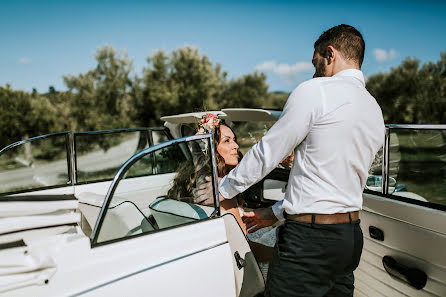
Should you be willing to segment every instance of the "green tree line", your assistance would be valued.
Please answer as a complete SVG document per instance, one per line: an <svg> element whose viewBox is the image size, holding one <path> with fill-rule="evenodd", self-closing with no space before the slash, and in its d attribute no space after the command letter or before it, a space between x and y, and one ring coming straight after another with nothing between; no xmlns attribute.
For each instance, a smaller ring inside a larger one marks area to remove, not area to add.
<svg viewBox="0 0 446 297"><path fill-rule="evenodd" d="M168 54L161 50L148 57L146 66L140 75L134 74L132 62L125 53L119 52L111 46L105 46L97 50L95 57L97 66L84 74L62 76L68 91L58 91L50 86L46 94L38 94L35 90L31 93L22 91L12 90L10 86L0 87L0 147L22 139L42 134L67 130L72 131L85 131L131 127L161 125L160 116L198 111L218 109L226 107L258 107L281 108L288 97L286 93L269 93L265 74L254 72L235 79L229 79L219 64L213 64L206 55L201 55L197 49L192 47L179 48Z"/></svg>
<svg viewBox="0 0 446 297"><path fill-rule="evenodd" d="M144 126L163 125L159 120L160 116L230 107L269 108L282 108L289 94L278 92L269 92L265 74L256 72L247 74L234 79L228 79L227 73L221 69L221 65L212 63L206 55L200 54L198 49L191 47L183 47L168 53L161 50L148 57L146 66L140 75L135 74L132 62L125 53L119 52L111 46L105 46L97 50L95 57L97 64L95 68L78 75L65 75L63 79L68 91L59 91L50 86L48 93L40 94L35 90L31 93L18 90L12 90L10 86L0 87L0 147L25 138L58 131L82 131ZM386 123L404 123L423 124L446 123L446 53L441 53L441 60L420 65L418 59L408 58L388 73L382 73L369 77L366 87L375 97L382 108Z"/></svg>
<svg viewBox="0 0 446 297"><path fill-rule="evenodd" d="M398 66L392 69L387 73L381 73L369 77L366 86L369 91L377 100L382 109L385 122L395 124L446 124L446 52L440 54L440 59L436 62L429 62L422 65L418 59L414 58L407 58Z"/></svg>

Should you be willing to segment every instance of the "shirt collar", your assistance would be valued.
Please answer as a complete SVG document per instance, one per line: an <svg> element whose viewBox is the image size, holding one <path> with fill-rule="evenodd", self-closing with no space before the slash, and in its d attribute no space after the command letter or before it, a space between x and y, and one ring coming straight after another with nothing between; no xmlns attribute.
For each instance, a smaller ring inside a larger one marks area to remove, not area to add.
<svg viewBox="0 0 446 297"><path fill-rule="evenodd" d="M365 79L363 74L362 71L355 69L345 69L347 70L343 70L335 74L334 77L345 77L350 76L348 77L353 77L359 80L364 87L365 85Z"/></svg>

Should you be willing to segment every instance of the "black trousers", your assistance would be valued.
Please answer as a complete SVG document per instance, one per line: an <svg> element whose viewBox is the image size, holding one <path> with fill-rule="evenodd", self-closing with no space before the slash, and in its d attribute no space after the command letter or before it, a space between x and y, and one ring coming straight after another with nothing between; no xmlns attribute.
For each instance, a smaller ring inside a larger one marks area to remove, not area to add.
<svg viewBox="0 0 446 297"><path fill-rule="evenodd" d="M267 277L265 296L269 297L276 296L286 297L297 296L353 296L354 286L354 279L353 272L359 264L363 246L363 235L358 221L356 222L342 224L322 225L298 222L289 220L278 228L277 239Z"/></svg>

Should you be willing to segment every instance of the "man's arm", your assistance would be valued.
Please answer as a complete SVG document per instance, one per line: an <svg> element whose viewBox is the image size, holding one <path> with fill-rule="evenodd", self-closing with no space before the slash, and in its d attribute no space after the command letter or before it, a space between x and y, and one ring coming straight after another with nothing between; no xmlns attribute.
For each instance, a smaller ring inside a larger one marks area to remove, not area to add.
<svg viewBox="0 0 446 297"><path fill-rule="evenodd" d="M242 219L245 225L245 229L250 233L254 232L262 228L270 226L274 224L278 221L284 219L283 210L282 212L281 205L283 204L283 200L282 200L275 203L272 207L266 208L262 208L256 209L250 212L244 212Z"/></svg>
<svg viewBox="0 0 446 297"><path fill-rule="evenodd" d="M318 84L311 81L302 84L294 90L288 99L281 116L259 143L252 147L237 166L228 175L224 177L219 185L219 192L224 198L229 199L244 191L248 188L262 179L270 172L293 150L300 144L307 135L319 113L319 109L321 96Z"/></svg>
<svg viewBox="0 0 446 297"><path fill-rule="evenodd" d="M278 218L274 214L272 208L259 208L261 209L256 209L250 212L245 212L242 219L246 227L246 230L250 233L254 232L262 228L270 226L277 222Z"/></svg>

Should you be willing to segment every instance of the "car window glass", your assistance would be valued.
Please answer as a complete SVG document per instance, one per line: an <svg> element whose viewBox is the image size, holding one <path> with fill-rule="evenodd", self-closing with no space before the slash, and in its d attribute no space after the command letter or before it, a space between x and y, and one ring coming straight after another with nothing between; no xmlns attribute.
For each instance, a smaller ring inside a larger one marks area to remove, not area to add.
<svg viewBox="0 0 446 297"><path fill-rule="evenodd" d="M83 183L97 181L108 180L112 179L121 165L133 155L144 148L148 147L148 131L120 131L112 133L101 132L87 133L74 133L74 140L76 156L76 169L77 183ZM151 170L146 170L147 174L151 174Z"/></svg>
<svg viewBox="0 0 446 297"><path fill-rule="evenodd" d="M143 171L144 166L150 163L151 152L139 158L122 173L123 177L116 185L98 231L97 242L101 243L113 240L131 237L136 235L159 230L202 220L211 216L215 209L213 204L205 206L198 203L194 200L194 190L200 185L206 182L205 177L212 176L212 166L209 148L209 138L191 141L187 143L175 143L155 151L154 156L162 155L166 158L170 159L171 173L162 173L130 179L128 177L131 172ZM188 155L182 154L183 150L200 150Z"/></svg>
<svg viewBox="0 0 446 297"><path fill-rule="evenodd" d="M446 205L446 131L438 130L412 129L391 129L390 137L389 158L389 176L395 180L394 186L389 182L388 193L394 195L416 200L438 204Z"/></svg>
<svg viewBox="0 0 446 297"><path fill-rule="evenodd" d="M382 146L375 156L369 171L368 173L368 177L366 182L365 189L377 192L382 192L382 176L383 154L383 148Z"/></svg>
<svg viewBox="0 0 446 297"><path fill-rule="evenodd" d="M156 174L162 174L175 172L180 163L180 162L184 161L185 157L185 153L183 151L185 150L184 146L176 145L177 146L169 146L154 152L156 167Z"/></svg>
<svg viewBox="0 0 446 297"><path fill-rule="evenodd" d="M189 124L183 124L181 127L182 130L181 135L184 136L188 136L195 135L197 131L197 125Z"/></svg>
<svg viewBox="0 0 446 297"><path fill-rule="evenodd" d="M13 147L0 155L0 193L4 193L15 192L60 186L64 186L70 183L67 155L67 134L60 134L42 138L38 138L15 147Z"/></svg>
<svg viewBox="0 0 446 297"><path fill-rule="evenodd" d="M262 138L268 131L272 127L275 122L273 121L253 121L251 122L235 122L231 127L234 131L237 137L237 144L239 145L239 149L242 154L246 154L255 144L259 142ZM285 169L290 170L293 164L294 160L294 152L290 151L287 157L286 157L278 164L277 168Z"/></svg>
<svg viewBox="0 0 446 297"><path fill-rule="evenodd" d="M231 126L235 133L237 137L237 142L239 146L239 150L244 154L254 145L261 140L261 139L267 132L272 126L276 122L268 121L255 121L251 122L237 122Z"/></svg>
<svg viewBox="0 0 446 297"><path fill-rule="evenodd" d="M251 147L261 140L261 139L267 132L272 126L276 122L270 121L253 121L251 122L237 122L227 123L233 130L237 138L237 144L239 145L239 149L244 155L248 152ZM188 136L196 134L197 125L195 124L182 124L182 136Z"/></svg>
<svg viewBox="0 0 446 297"><path fill-rule="evenodd" d="M152 152L144 157L132 166L126 173L124 178L128 179L129 178L146 176L151 175L154 173L153 166L154 160Z"/></svg>
<svg viewBox="0 0 446 297"><path fill-rule="evenodd" d="M160 131L154 130L155 131L151 131L152 135L153 146L154 145L161 143L162 143L168 140L168 138L164 131Z"/></svg>

